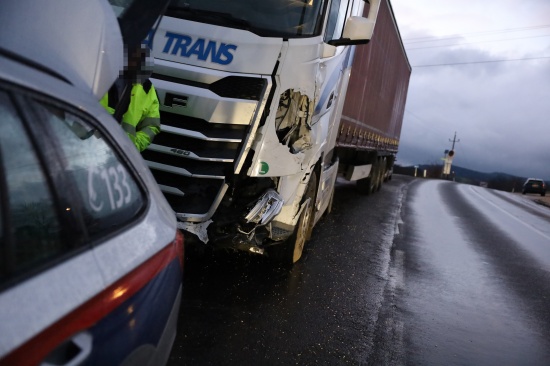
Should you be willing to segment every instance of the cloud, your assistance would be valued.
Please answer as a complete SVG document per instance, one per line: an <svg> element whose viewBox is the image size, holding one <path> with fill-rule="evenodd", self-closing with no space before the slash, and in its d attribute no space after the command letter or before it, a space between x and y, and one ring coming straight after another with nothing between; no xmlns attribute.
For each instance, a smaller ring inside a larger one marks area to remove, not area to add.
<svg viewBox="0 0 550 366"><path fill-rule="evenodd" d="M411 16L402 22L398 15L405 10L426 2L420 2L400 4L396 15L403 38L412 40L406 44L409 60L413 67L397 163L409 165L439 162L445 149L450 149L452 136L457 132L456 154L453 163L467 168L487 172L502 172L524 176L538 176L550 180L550 59L540 56L550 56L550 47L547 39L540 37L526 38L526 42L536 41L535 46L512 46L519 41L504 42L481 42L471 36L454 33L453 24L460 23L458 17L462 16L463 28L481 29L479 23L486 15L469 15L447 9L444 17L449 25L447 33L439 28L440 18L436 27L423 17L438 11L433 5L426 13L417 17L427 21L415 23L410 21ZM550 9L548 5L540 1L529 1L529 9ZM511 37L507 30L518 23L511 22L496 35ZM420 43L418 37L426 37L438 34L438 38L430 38L431 43ZM496 14L507 14L512 19L519 21L511 6L506 12ZM461 44L451 47L432 47L439 44ZM498 4L502 8L503 2L486 1L482 4ZM522 59L537 58L537 59L505 62L500 60ZM485 30L495 29L492 23L487 23ZM474 8L480 5L465 1ZM395 8L400 1L391 1Z"/></svg>

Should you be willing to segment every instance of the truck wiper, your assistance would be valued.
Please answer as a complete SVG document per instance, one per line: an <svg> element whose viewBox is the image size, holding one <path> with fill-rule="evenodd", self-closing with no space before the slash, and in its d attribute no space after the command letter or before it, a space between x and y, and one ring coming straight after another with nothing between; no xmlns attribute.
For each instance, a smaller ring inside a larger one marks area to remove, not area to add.
<svg viewBox="0 0 550 366"><path fill-rule="evenodd" d="M165 14L165 15L173 17L182 18L190 20L202 20L211 22L220 25L226 25L236 27L245 30L249 30L252 28L249 22L243 19L236 17L230 13L219 12L215 11L198 9L194 9L188 6L187 7L175 6L169 6Z"/></svg>

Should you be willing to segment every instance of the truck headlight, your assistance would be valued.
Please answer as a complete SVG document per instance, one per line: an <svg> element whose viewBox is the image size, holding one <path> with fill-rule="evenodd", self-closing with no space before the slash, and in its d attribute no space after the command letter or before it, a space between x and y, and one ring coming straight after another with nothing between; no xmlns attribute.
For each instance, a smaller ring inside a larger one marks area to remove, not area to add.
<svg viewBox="0 0 550 366"><path fill-rule="evenodd" d="M258 201L255 205L245 217L246 223L255 223L261 225L265 225L271 221L281 210L284 203L282 198L274 189L268 189Z"/></svg>

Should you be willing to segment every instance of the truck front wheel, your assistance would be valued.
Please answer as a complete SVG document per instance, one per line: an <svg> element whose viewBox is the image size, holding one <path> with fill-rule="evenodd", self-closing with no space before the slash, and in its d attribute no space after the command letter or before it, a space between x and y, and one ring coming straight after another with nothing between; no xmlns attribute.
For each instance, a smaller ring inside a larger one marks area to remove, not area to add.
<svg viewBox="0 0 550 366"><path fill-rule="evenodd" d="M297 262L302 256L304 247L307 241L310 239L313 228L315 203L315 195L317 187L317 177L315 172L312 171L309 182L303 197L302 203L309 202L302 212L292 235L288 238L286 242L282 244L273 247L270 254L276 262L289 266Z"/></svg>
<svg viewBox="0 0 550 366"><path fill-rule="evenodd" d="M312 172L310 178L306 191L302 200L302 202L306 202L309 198L309 204L303 210L294 233L289 240L289 247L293 247L292 253L291 264L296 263L301 258L305 244L310 239L313 229L315 202L315 194L317 186L317 177L315 172Z"/></svg>

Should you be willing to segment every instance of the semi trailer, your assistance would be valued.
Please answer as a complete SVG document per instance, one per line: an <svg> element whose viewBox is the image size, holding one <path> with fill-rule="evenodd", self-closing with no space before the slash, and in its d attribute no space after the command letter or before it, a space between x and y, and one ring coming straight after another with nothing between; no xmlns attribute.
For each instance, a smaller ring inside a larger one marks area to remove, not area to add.
<svg viewBox="0 0 550 366"><path fill-rule="evenodd" d="M155 60L154 72L151 78L159 96L161 115L161 132L142 155L175 213L180 228L191 234L186 236L186 243L216 249L240 250L270 256L283 263L291 264L299 260L315 225L326 211L330 211L337 176L356 182L359 192L369 194L379 189L383 181L390 178L398 147L411 68L404 50L390 2L386 0L235 0L230 2L218 0L172 0L154 36L148 38Z"/></svg>

